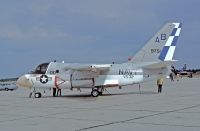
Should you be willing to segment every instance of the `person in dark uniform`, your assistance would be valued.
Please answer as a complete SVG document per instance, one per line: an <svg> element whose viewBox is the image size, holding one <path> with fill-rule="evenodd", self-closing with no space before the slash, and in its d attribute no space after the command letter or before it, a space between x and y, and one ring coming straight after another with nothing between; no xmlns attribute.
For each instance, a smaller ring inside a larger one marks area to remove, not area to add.
<svg viewBox="0 0 200 131"><path fill-rule="evenodd" d="M174 73L170 73L170 77L171 81L174 81L173 74Z"/></svg>
<svg viewBox="0 0 200 131"><path fill-rule="evenodd" d="M59 87L57 90L57 96L61 96L61 89Z"/></svg>
<svg viewBox="0 0 200 131"><path fill-rule="evenodd" d="M57 88L54 87L53 90L53 97L56 97L56 94Z"/></svg>

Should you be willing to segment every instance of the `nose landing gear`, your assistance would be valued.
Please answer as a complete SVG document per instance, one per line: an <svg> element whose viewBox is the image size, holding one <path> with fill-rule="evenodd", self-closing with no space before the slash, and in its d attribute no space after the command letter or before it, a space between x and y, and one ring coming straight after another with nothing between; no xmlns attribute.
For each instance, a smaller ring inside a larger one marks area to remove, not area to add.
<svg viewBox="0 0 200 131"><path fill-rule="evenodd" d="M40 92L36 92L34 95L35 98L41 98L42 94Z"/></svg>
<svg viewBox="0 0 200 131"><path fill-rule="evenodd" d="M34 97L37 98L41 98L42 94L40 92L36 92L36 90L34 88L33 91L30 92L29 97L30 99L34 93Z"/></svg>

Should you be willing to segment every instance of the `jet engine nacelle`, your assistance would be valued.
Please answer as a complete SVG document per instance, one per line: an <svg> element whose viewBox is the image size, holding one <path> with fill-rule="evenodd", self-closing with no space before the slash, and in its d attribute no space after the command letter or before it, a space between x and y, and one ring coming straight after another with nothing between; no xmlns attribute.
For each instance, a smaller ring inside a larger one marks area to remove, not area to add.
<svg viewBox="0 0 200 131"><path fill-rule="evenodd" d="M94 84L94 79L90 78L87 78L81 77L81 74L76 74L72 73L74 74L68 74L56 75L55 78L55 87L60 88L76 88L83 87L81 88L88 87L92 87Z"/></svg>

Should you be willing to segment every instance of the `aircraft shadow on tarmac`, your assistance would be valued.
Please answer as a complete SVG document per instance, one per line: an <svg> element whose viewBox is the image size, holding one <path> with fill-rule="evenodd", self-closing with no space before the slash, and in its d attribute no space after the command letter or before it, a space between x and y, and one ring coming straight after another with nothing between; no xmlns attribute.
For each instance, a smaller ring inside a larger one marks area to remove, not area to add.
<svg viewBox="0 0 200 131"><path fill-rule="evenodd" d="M148 95L157 94L157 92L149 91L142 91L140 92L130 92L122 93L118 93L108 94L108 93L101 95L104 96L109 96L122 95L133 95L134 94L139 95L137 94L142 95Z"/></svg>
<svg viewBox="0 0 200 131"><path fill-rule="evenodd" d="M139 92L132 92L118 93L109 93L109 95L106 91L102 96L111 96L126 95L135 95L133 94L138 95L150 95L157 94L157 92L149 91L143 91ZM80 94L66 95L58 96L58 98L62 97L67 98L99 98L97 97L92 97L91 94L89 94L83 93L85 94ZM51 97L53 97L52 95ZM100 95L99 97L101 97Z"/></svg>

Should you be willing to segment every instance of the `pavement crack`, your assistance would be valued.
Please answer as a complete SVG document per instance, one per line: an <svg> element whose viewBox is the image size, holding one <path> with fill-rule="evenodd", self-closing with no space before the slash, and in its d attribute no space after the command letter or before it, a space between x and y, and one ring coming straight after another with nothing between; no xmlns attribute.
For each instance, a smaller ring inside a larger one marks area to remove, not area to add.
<svg viewBox="0 0 200 131"><path fill-rule="evenodd" d="M200 106L200 104L196 105L195 105L188 107L178 109L162 112L153 114L142 116L129 119L120 121L116 121L103 124L96 125L84 128L78 129L75 131L81 131L85 130L92 129L105 126L116 124L129 122L132 121L146 118L156 116L162 115L170 113L172 113L185 110L198 107Z"/></svg>

